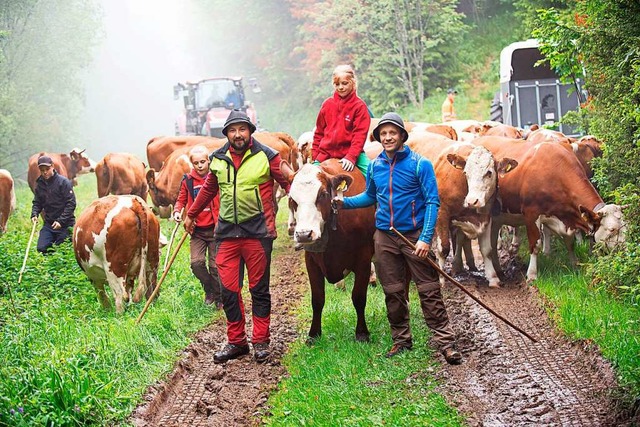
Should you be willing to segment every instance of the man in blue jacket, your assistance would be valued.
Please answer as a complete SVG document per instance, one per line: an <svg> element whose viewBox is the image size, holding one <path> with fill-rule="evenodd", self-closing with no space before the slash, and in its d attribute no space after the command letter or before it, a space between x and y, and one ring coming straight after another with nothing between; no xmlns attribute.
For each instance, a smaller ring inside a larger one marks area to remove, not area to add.
<svg viewBox="0 0 640 427"><path fill-rule="evenodd" d="M407 266L416 285L426 323L432 329L434 340L448 363L459 364L462 360L461 354L455 349L455 336L450 326L446 309L441 294L438 274L427 260L440 205L435 174L431 162L403 145L409 137L402 119L397 113L386 113L372 133L375 139L381 143L384 150L369 166L367 173L367 185L364 193L343 199L343 207L349 209L366 207L377 202L376 219L376 231L374 235L376 270L384 291L388 317L394 344L385 357L392 357L404 351L411 350L413 345L409 321L409 312L405 284ZM389 230L393 226L415 245L415 251L398 236Z"/></svg>
<svg viewBox="0 0 640 427"><path fill-rule="evenodd" d="M31 221L37 223L39 214L44 211L44 224L40 232L37 245L37 250L42 253L46 253L54 244L59 245L70 237L70 229L75 223L74 211L76 206L76 199L71 180L61 175L54 169L51 157L45 155L38 157L38 164L40 175L36 182L35 194L32 204Z"/></svg>

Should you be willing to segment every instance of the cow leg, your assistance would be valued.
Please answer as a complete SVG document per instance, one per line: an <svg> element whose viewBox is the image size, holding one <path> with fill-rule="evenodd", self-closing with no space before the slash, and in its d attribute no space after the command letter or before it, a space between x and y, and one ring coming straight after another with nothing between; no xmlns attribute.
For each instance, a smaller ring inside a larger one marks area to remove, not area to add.
<svg viewBox="0 0 640 427"><path fill-rule="evenodd" d="M541 226L542 236L543 250L542 250L545 255L550 255L551 253L551 237L552 237L550 228L542 224Z"/></svg>
<svg viewBox="0 0 640 427"><path fill-rule="evenodd" d="M99 302L104 309L111 309L111 304L105 290L104 281L97 281L91 280L92 284L96 290Z"/></svg>
<svg viewBox="0 0 640 427"><path fill-rule="evenodd" d="M118 277L109 279L109 285L114 295L115 302L116 308L116 313L120 314L124 313L124 309L123 300L125 285L125 279Z"/></svg>
<svg viewBox="0 0 640 427"><path fill-rule="evenodd" d="M498 255L498 237L502 224L492 220L489 228L490 230L490 238L491 258L492 264L498 276L503 276L504 274L501 267ZM485 267L486 270L486 264Z"/></svg>
<svg viewBox="0 0 640 427"><path fill-rule="evenodd" d="M371 271L371 265L366 263L362 263L355 272L354 285L352 292L352 302L356 311L357 319L355 334L356 341L361 342L368 342L370 339L370 334L367 327L365 317L365 310L369 278Z"/></svg>
<svg viewBox="0 0 640 427"><path fill-rule="evenodd" d="M569 261L574 267L578 265L578 260L575 251L575 246L574 248L575 240L575 235L568 235L566 234L562 236L563 240L568 252Z"/></svg>
<svg viewBox="0 0 640 427"><path fill-rule="evenodd" d="M309 329L307 344L312 344L315 340L321 336L322 332L321 322L322 314L325 302L325 279L321 270L314 261L309 259L309 253L306 254L306 264L311 290L312 320L310 330Z"/></svg>
<svg viewBox="0 0 640 427"><path fill-rule="evenodd" d="M446 260L446 255L445 255L442 247L441 240L440 236L436 234L433 239L432 244L432 249L437 260L438 264L441 269L444 269L445 264ZM443 275L439 275L439 280L442 286L445 284L445 279ZM407 299L408 301L409 289L408 282L406 288Z"/></svg>
<svg viewBox="0 0 640 427"><path fill-rule="evenodd" d="M458 234L462 235L458 238L461 239L460 246L462 246L463 251L467 266L469 271L478 271L476 266L471 243L472 243L470 238L467 238L461 230L458 230Z"/></svg>
<svg viewBox="0 0 640 427"><path fill-rule="evenodd" d="M370 267L369 285L373 287L377 286L377 276L375 268L375 265L372 261Z"/></svg>
<svg viewBox="0 0 640 427"><path fill-rule="evenodd" d="M540 231L537 225L533 221L528 221L526 226L527 230L527 236L529 243L530 257L529 266L527 272L527 283L531 283L537 279L537 258L541 245L541 236Z"/></svg>
<svg viewBox="0 0 640 427"><path fill-rule="evenodd" d="M489 287L500 287L500 281L496 270L494 266L492 257L491 234L491 219L489 223L483 232L478 235L478 242L481 253L483 257L485 276L489 283Z"/></svg>

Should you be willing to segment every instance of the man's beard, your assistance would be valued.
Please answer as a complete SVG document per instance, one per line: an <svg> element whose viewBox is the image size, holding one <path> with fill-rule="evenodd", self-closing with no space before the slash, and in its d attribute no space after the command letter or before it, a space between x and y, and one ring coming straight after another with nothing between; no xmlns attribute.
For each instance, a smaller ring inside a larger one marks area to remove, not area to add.
<svg viewBox="0 0 640 427"><path fill-rule="evenodd" d="M236 151L243 152L241 151L245 151L249 144L249 139L240 138L236 139L230 140L230 144L234 149Z"/></svg>

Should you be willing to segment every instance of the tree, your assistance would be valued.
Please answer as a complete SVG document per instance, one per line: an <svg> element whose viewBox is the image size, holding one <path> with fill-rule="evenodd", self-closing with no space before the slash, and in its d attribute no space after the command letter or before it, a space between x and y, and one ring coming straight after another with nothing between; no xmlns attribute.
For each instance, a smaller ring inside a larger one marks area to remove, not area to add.
<svg viewBox="0 0 640 427"><path fill-rule="evenodd" d="M359 88L373 108L382 110L397 107L409 103L421 109L425 96L434 88L449 86L460 78L459 65L456 59L456 50L467 28L462 21L462 15L455 11L456 2L452 0L405 0L401 1L385 0L372 1L364 0L334 0L311 4L306 1L290 0L293 7L313 22L303 27L305 39L320 39L323 45L332 46L332 50L323 52L319 59L316 51L311 51L305 45L306 59L316 58L315 66L310 64L310 69L321 70L332 70L338 63L352 63L362 78ZM311 80L320 80L317 76Z"/></svg>
<svg viewBox="0 0 640 427"><path fill-rule="evenodd" d="M93 1L74 0L26 1L4 1L0 14L0 122L0 167L6 167L19 177L26 173L26 160L30 154L38 150L71 148L77 141L77 134L74 134L83 100L83 90L80 73L91 61L91 49L96 41L100 26L97 3Z"/></svg>

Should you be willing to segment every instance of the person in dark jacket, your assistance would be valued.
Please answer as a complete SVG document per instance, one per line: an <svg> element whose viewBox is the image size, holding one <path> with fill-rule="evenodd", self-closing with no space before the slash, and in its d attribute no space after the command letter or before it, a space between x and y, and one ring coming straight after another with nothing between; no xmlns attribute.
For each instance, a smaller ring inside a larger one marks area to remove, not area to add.
<svg viewBox="0 0 640 427"><path fill-rule="evenodd" d="M437 272L426 259L430 254L431 244L440 204L435 174L431 162L403 145L409 137L402 119L397 113L386 113L372 132L375 139L383 145L383 151L370 164L366 175L367 183L365 191L342 201L337 197L333 203L348 209L365 207L377 203L374 243L377 273L384 291L388 317L394 344L385 357L392 357L404 351L411 350L413 345L409 319L409 309L406 294L405 280L407 266L416 285L425 321L433 332L433 338L448 363L459 364L462 360L460 353L455 348L455 335L449 324L447 312L443 301ZM415 245L415 251L399 237L390 231L393 226Z"/></svg>
<svg viewBox="0 0 640 427"><path fill-rule="evenodd" d="M43 211L44 225L40 231L37 246L37 250L42 253L46 253L54 245L58 245L70 238L70 229L75 223L74 211L76 206L76 199L72 183L69 179L61 175L54 169L52 160L49 156L43 155L38 158L38 166L41 174L36 181L35 195L32 204L31 219L33 223L37 223L39 215Z"/></svg>
<svg viewBox="0 0 640 427"><path fill-rule="evenodd" d="M271 297L269 289L271 256L273 241L277 236L275 220L276 206L273 192L274 180L288 193L291 185L280 170L281 159L278 152L258 142L252 135L257 130L245 112L234 110L229 114L222 131L228 140L225 145L211 154L209 172L193 204L188 210L184 225L187 232L192 233L199 214L219 194L220 200L218 221L215 227L214 236L218 243L216 259L222 290L222 300L227 322L227 334L228 342L221 351L214 353L214 363L223 363L250 353L245 327L244 307L241 292L245 267L248 275L248 285L252 300L253 329L252 340L255 360L262 363L269 358Z"/></svg>

